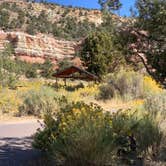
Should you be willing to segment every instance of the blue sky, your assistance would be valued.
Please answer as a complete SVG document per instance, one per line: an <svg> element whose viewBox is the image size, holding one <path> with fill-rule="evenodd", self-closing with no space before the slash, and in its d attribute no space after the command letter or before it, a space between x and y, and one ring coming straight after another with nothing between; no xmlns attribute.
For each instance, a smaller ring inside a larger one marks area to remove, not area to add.
<svg viewBox="0 0 166 166"><path fill-rule="evenodd" d="M65 5L69 5L82 7L91 8L100 8L99 3L98 5L98 0L47 0L50 2L54 2ZM119 12L120 15L122 16L126 15L127 16L131 15L130 14L129 10L131 6L134 7L135 0L121 0L121 2L123 5L120 11Z"/></svg>

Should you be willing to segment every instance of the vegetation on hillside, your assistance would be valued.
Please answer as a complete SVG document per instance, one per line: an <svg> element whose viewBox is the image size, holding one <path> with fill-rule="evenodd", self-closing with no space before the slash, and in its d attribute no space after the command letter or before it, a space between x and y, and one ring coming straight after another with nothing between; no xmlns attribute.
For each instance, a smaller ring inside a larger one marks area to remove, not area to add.
<svg viewBox="0 0 166 166"><path fill-rule="evenodd" d="M133 24L123 25L119 25L112 18L111 12L120 8L121 4L119 0L99 0L103 13L103 23L97 26L93 23L85 19L81 21L70 15L72 8L64 8L63 12L57 11L61 16L59 20L51 20L47 12L42 10L36 14L32 14L26 10L21 9L17 3L9 3L5 2L0 4L0 27L4 30L23 30L33 35L39 32L53 35L67 39L79 39L85 37L82 43L82 48L78 54L87 70L97 75L101 78L99 83L87 83L83 81L79 81L68 80L66 87L60 79L58 85L52 77L54 64L48 59L42 64L31 64L20 61L16 56L13 60L14 50L11 44L7 44L5 50L0 53L0 114L11 114L15 116L25 116L32 115L44 119L44 124L43 129L38 131L34 137L34 147L44 151L59 164L80 166L119 165L142 165L153 161L156 166L158 161L165 165L166 157L166 144L165 140L166 134L165 126L166 122L166 92L164 88L166 77L165 63L166 65L165 52L165 11L166 4L164 0L137 0L138 15ZM71 65L73 65L65 59L58 63L61 70ZM33 3L28 3L28 9L32 12L34 8ZM49 5L42 1L46 7L51 7L55 9L54 5ZM79 16L86 15L81 9L80 11ZM141 58L143 65L138 66ZM146 68L147 72L143 69Z"/></svg>
<svg viewBox="0 0 166 166"><path fill-rule="evenodd" d="M81 20L73 14L72 10L76 10L74 8L72 9L65 7L61 9L62 8L55 8L58 6L52 4L50 8L49 4L45 3L44 2L45 7L43 7L43 10L36 11L36 10L32 3L25 3L26 7L22 8L18 3L13 2L4 2L0 4L0 18L1 16L0 24L0 28L6 31L10 31L10 30L14 31L17 30L24 31L32 35L36 35L34 34L39 33L51 34L55 36L55 37L64 38L69 40L78 39L86 36L89 32L94 30L96 27L95 23L89 21L88 19L88 15L86 15L86 10L84 9L79 9L80 11L80 18L82 15L85 19ZM52 11L55 16L51 16L46 12L49 7ZM53 10L57 10L57 14L55 11ZM57 19L54 18L56 15ZM51 17L55 19L53 19L49 18Z"/></svg>

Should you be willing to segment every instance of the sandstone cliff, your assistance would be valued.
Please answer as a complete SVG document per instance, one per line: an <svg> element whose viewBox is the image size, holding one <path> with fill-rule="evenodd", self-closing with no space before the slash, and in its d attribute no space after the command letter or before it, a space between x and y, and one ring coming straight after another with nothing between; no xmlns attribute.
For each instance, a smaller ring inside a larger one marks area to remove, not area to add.
<svg viewBox="0 0 166 166"><path fill-rule="evenodd" d="M79 47L80 42L77 42L77 40L81 40L88 34L91 29L92 32L95 28L91 25L88 26L89 22L93 23L97 26L102 23L102 15L101 11L97 10L91 10L82 8L78 8L66 7L58 5L53 4L33 3L28 2L21 0L0 0L0 17L3 18L2 24L0 24L0 50L2 51L7 43L11 43L13 45L15 52L15 57L28 62L35 63L43 63L47 57L55 63L65 58L73 58L76 52ZM112 18L120 25L127 22L127 19L112 14ZM80 26L79 25L81 20L82 22L85 20L89 20ZM33 31L35 28L36 32L30 33L29 31ZM70 36L71 41L67 41L69 36ZM26 28L30 25L30 29ZM73 20L69 19L71 16ZM44 20L46 22L43 24ZM91 28L86 28L89 26ZM29 32L28 34L24 32ZM77 32L76 34L73 32ZM66 22L64 21L69 20ZM57 32L59 35L58 37ZM33 34L35 35L28 35ZM59 39L64 38L66 39Z"/></svg>
<svg viewBox="0 0 166 166"><path fill-rule="evenodd" d="M56 62L65 58L72 58L74 55L77 49L79 43L77 42L72 41L58 40L54 38L41 34L39 34L36 36L32 36L22 32L6 32L0 31L0 51L4 50L6 43L10 43L13 45L15 52L15 56L16 56L20 59L28 62L37 63L43 63L47 57L48 58L52 60L52 61L56 63Z"/></svg>

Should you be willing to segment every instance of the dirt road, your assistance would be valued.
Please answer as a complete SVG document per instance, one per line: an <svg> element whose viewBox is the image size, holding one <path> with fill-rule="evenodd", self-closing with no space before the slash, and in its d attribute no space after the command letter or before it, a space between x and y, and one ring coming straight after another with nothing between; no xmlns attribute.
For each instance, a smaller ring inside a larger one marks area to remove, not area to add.
<svg viewBox="0 0 166 166"><path fill-rule="evenodd" d="M32 136L36 131L37 129L41 127L37 120L28 120L30 121L16 122L11 122L13 123L5 122L0 122L0 166L33 166L38 165L36 166L43 165L41 166L47 165L43 163L45 162L39 163L40 162L41 162L42 154L40 151L33 149L31 145L32 141Z"/></svg>

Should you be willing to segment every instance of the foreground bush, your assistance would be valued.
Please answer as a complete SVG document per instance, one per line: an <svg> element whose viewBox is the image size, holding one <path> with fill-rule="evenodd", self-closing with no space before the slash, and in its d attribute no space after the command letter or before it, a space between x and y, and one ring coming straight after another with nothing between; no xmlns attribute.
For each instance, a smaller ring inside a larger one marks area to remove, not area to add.
<svg viewBox="0 0 166 166"><path fill-rule="evenodd" d="M81 102L65 104L54 118L51 113L45 115L45 126L43 130L37 132L34 138L34 147L38 148L50 153L57 161L61 161L64 164L80 166L93 166L108 165L121 164L125 162L130 163L133 161L137 162L137 157L141 155L143 159L147 153L151 149L156 148L160 144L161 136L162 136L157 124L149 115L139 117L136 112L130 113L130 111L119 112L113 115L103 112L102 108L98 106L93 104L89 105Z"/></svg>

